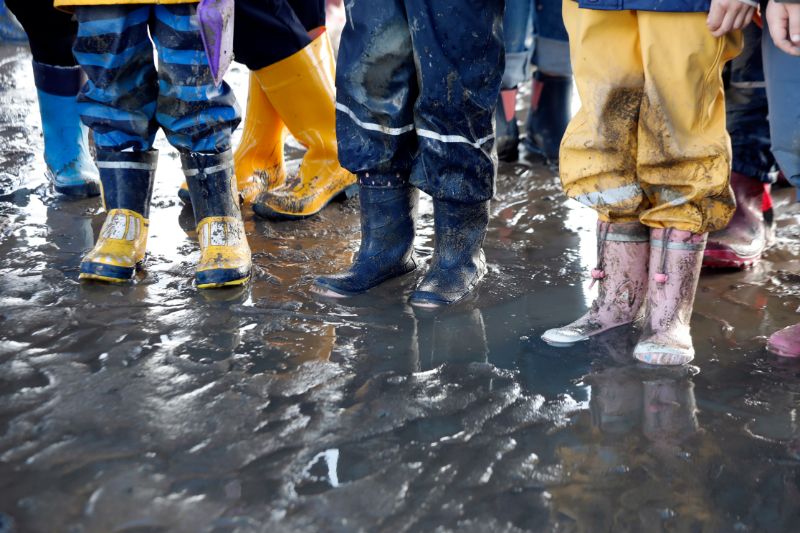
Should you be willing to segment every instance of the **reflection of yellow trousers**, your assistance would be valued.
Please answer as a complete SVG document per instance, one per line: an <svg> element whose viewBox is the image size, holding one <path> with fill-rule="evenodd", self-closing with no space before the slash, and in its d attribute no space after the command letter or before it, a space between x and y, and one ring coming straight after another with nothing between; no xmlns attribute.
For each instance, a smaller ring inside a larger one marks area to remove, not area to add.
<svg viewBox="0 0 800 533"><path fill-rule="evenodd" d="M706 14L633 11L610 11L579 9L573 0L563 0L563 14L570 39L571 59L582 106L569 125L561 145L560 170L563 187L568 196L595 209L603 220L614 222L640 221L653 228L672 228L700 233L725 228L735 206L729 183L731 155L730 140L726 130L723 86L721 72L724 64L741 52L742 39L739 31L721 39L714 38L706 26Z"/></svg>

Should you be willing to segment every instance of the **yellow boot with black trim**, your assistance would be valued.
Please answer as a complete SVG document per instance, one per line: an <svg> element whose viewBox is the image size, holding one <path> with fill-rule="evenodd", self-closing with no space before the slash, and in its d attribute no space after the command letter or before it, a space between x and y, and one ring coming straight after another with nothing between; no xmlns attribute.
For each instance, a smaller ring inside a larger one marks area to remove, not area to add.
<svg viewBox="0 0 800 533"><path fill-rule="evenodd" d="M100 176L102 198L107 214L95 246L81 261L79 279L119 283L130 281L145 259L149 220L149 209L158 157L156 149L145 152L120 152L97 150L96 161Z"/></svg>
<svg viewBox="0 0 800 533"><path fill-rule="evenodd" d="M334 77L335 63L327 31L322 31L308 46L289 57L254 73L263 90L289 130L307 149L296 176L288 176L284 184L262 193L253 201L253 210L257 215L274 220L300 219L314 215L324 208L331 200L344 192L356 191L356 177L339 165L335 128L335 96Z"/></svg>
<svg viewBox="0 0 800 533"><path fill-rule="evenodd" d="M286 180L286 171L284 161L284 147L286 128L282 120L263 91L255 75L250 73L248 98L241 141L234 152L234 167L240 197L245 205L251 204L260 193L281 186ZM188 204L192 200L185 180L177 194L183 203Z"/></svg>
<svg viewBox="0 0 800 533"><path fill-rule="evenodd" d="M195 275L197 288L206 289L242 285L249 280L252 268L251 253L247 240L238 201L238 191L233 170L233 159L231 151L220 154L186 153L181 156L184 173L186 177L197 226L196 230L201 252Z"/></svg>

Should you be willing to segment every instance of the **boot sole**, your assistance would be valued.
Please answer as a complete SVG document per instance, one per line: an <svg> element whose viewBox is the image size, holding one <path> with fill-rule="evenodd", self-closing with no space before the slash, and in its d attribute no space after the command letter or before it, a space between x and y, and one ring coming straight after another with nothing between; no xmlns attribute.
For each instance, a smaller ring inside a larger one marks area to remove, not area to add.
<svg viewBox="0 0 800 533"><path fill-rule="evenodd" d="M761 259L761 253L755 254L751 256L741 256L729 250L713 249L706 249L703 258L703 267L712 268L729 268L742 269L751 267Z"/></svg>
<svg viewBox="0 0 800 533"><path fill-rule="evenodd" d="M780 357L789 358L800 358L800 353L794 352L794 353L782 350L768 343L766 349L771 353Z"/></svg>
<svg viewBox="0 0 800 533"><path fill-rule="evenodd" d="M252 205L253 212L258 216L265 219L273 221L283 221L302 220L316 215L320 212L332 202L338 198L343 196L348 199L353 197L357 194L358 188L358 184L353 184L334 194L315 211L306 213L295 213L283 211L278 211L266 204L259 204L254 202Z"/></svg>
<svg viewBox="0 0 800 533"><path fill-rule="evenodd" d="M570 347L580 343L589 341L592 337L597 337L603 334L622 327L634 324L638 319L629 322L613 326L596 332L591 335L585 337L571 342L565 341L555 341L547 339L544 334L541 337L542 341L551 346L556 347Z"/></svg>
<svg viewBox="0 0 800 533"><path fill-rule="evenodd" d="M199 289L208 289L229 287L233 287L243 285L248 282L251 277L251 272L244 273L240 270L234 269L215 269L198 272L195 273L196 287Z"/></svg>
<svg viewBox="0 0 800 533"><path fill-rule="evenodd" d="M99 184L93 183L85 183L85 184L65 186L54 185L54 190L58 193L72 199L80 199L99 196L100 194L100 188Z"/></svg>
<svg viewBox="0 0 800 533"><path fill-rule="evenodd" d="M413 268L398 274L389 275L381 279L369 287L361 291L349 291L337 288L321 282L317 280L312 285L310 290L315 294L325 297L340 299L349 298L364 294L382 284L397 278L401 278L417 270L416 263Z"/></svg>
<svg viewBox="0 0 800 533"><path fill-rule="evenodd" d="M133 278L136 271L140 269L140 263L133 267L122 267L97 263L82 263L80 269L79 280L87 280L100 281L117 284L126 283L130 282Z"/></svg>

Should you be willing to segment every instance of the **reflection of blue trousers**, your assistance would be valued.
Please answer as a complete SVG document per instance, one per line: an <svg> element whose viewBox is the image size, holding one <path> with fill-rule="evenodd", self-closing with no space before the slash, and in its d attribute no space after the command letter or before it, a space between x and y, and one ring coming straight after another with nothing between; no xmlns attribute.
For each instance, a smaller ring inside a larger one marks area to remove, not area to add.
<svg viewBox="0 0 800 533"><path fill-rule="evenodd" d="M182 152L220 153L231 147L231 134L239 122L241 116L234 96L228 84L215 87L201 40L195 5L181 4L177 5L118 5L77 7L78 37L74 47L75 56L89 78L79 97L82 121L93 130L97 147L107 150L122 150L130 147L139 152L151 148L158 128L163 128L170 143ZM158 52L159 68L154 65L153 42ZM152 35L152 44L148 33L148 28Z"/></svg>
<svg viewBox="0 0 800 533"><path fill-rule="evenodd" d="M553 0L506 0L506 10L504 20L504 27L506 54L506 66L502 83L504 89L514 88L528 78L528 65L532 62L541 71L550 75L567 76L571 75L568 40L568 36L562 19L561 3ZM532 34L531 49L527 47L528 37Z"/></svg>
<svg viewBox="0 0 800 533"><path fill-rule="evenodd" d="M410 176L411 184L439 199L471 203L487 200L493 196L496 158L492 153L494 138L493 118L503 67L502 0L348 0L348 19L342 36L337 73L337 133L340 161L345 168L357 174Z"/></svg>

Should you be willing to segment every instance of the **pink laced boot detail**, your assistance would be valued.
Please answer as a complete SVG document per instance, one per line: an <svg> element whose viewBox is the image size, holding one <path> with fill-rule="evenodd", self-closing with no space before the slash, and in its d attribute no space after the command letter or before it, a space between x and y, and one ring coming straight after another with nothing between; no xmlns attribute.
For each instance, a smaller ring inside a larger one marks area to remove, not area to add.
<svg viewBox="0 0 800 533"><path fill-rule="evenodd" d="M650 270L653 274L648 289L647 319L641 339L634 350L634 357L641 362L654 365L681 365L689 363L695 356L690 330L690 322L706 241L707 234L698 234L669 228L651 230Z"/></svg>
<svg viewBox="0 0 800 533"><path fill-rule="evenodd" d="M639 318L639 313L645 298L647 287L647 274L649 250L648 228L639 223L618 223L598 222L598 263L591 273L593 287L596 282L599 286L598 296L587 313L577 320L566 326L550 329L541 336L544 341L554 346L569 346L610 329L633 322Z"/></svg>

